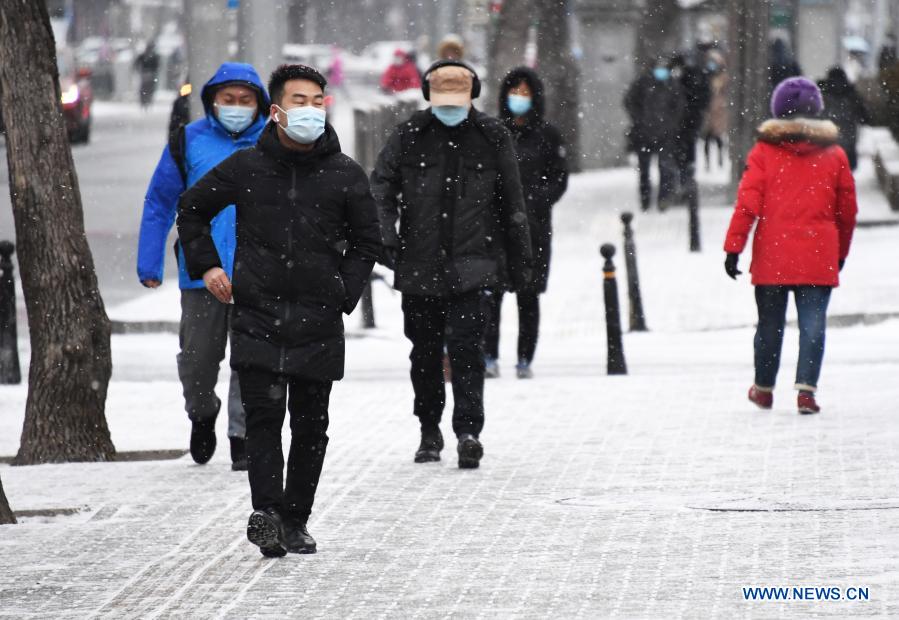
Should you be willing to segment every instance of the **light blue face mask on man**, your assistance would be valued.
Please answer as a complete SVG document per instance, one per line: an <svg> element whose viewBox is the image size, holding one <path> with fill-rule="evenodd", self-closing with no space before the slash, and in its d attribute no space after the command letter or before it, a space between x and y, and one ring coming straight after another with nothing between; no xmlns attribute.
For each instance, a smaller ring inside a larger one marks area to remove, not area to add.
<svg viewBox="0 0 899 620"><path fill-rule="evenodd" d="M509 94L507 98L507 105L512 114L517 117L523 116L531 110L532 106L532 98L525 96L513 94Z"/></svg>
<svg viewBox="0 0 899 620"><path fill-rule="evenodd" d="M656 80L661 81L666 81L670 78L671 73L669 69L665 67L657 67L653 69L653 74Z"/></svg>
<svg viewBox="0 0 899 620"><path fill-rule="evenodd" d="M282 127L289 138L301 144L312 144L324 133L325 129L326 114L325 110L311 106L294 107L286 111L277 106L286 116L287 127Z"/></svg>
<svg viewBox="0 0 899 620"><path fill-rule="evenodd" d="M462 123L468 117L470 106L445 105L443 106L431 106L432 112L440 122L449 127L454 127Z"/></svg>
<svg viewBox="0 0 899 620"><path fill-rule="evenodd" d="M257 109L254 107L223 105L216 105L217 114L217 118L221 125L228 131L232 133L241 133L252 124L256 116Z"/></svg>

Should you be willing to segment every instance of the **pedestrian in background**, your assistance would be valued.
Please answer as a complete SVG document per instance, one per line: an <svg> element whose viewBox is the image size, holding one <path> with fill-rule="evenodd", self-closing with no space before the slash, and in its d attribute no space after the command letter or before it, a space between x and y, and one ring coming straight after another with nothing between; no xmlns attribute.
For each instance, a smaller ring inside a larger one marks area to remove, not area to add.
<svg viewBox="0 0 899 620"><path fill-rule="evenodd" d="M534 71L525 66L510 70L501 84L499 95L500 118L513 137L527 213L534 259L533 280L529 285L516 291L519 321L519 328L516 371L518 378L524 379L533 377L532 365L538 339L540 318L539 295L546 292L550 265L552 234L552 209L567 189L568 171L565 147L559 130L544 119L545 104L543 83ZM507 273L503 285L495 288L491 299L491 312L485 339L485 371L488 378L499 376L499 348L501 307L506 285L511 284Z"/></svg>
<svg viewBox="0 0 899 620"><path fill-rule="evenodd" d="M412 89L418 89L421 85L419 73L415 63L407 52L401 49L395 50L393 62L385 71L381 79L381 88L383 92L390 94L394 94Z"/></svg>
<svg viewBox="0 0 899 620"><path fill-rule="evenodd" d="M448 60L463 61L465 58L465 47L463 39L456 34L451 33L444 36L438 44L437 49L437 60Z"/></svg>
<svg viewBox="0 0 899 620"><path fill-rule="evenodd" d="M328 444L329 398L333 382L343 378L345 347L342 313L349 314L355 308L381 249L378 216L365 173L357 163L342 153L335 130L325 121L325 78L315 69L302 65L283 65L274 71L269 82L271 120L254 147L241 150L219 164L182 195L177 222L189 273L202 281L223 306L233 301L231 365L238 373L247 420L247 448L253 512L247 526L247 537L267 557L283 556L285 552L315 553L317 546L307 527ZM230 205L236 205L237 244L233 281L224 268L226 263L208 230L216 215ZM291 439L285 484L282 432L286 408L290 415Z"/></svg>
<svg viewBox="0 0 899 620"><path fill-rule="evenodd" d="M415 395L413 411L421 423L421 442L413 460L419 463L439 461L444 442L440 427L445 401L442 355L445 342L450 356L454 398L453 429L456 436L459 468L477 468L484 452L479 437L484 425L484 333L489 312L488 297L502 279L502 264L508 264L508 272L516 290L530 283L531 251L527 217L512 137L501 122L473 108L472 100L480 94L480 83L472 67L457 61L437 61L424 73L423 96L431 105L398 126L379 155L372 176L372 190L379 207L384 245L383 264L395 272L395 288L403 294L404 330L411 343L411 378Z"/></svg>
<svg viewBox="0 0 899 620"><path fill-rule="evenodd" d="M139 101L142 108L146 109L152 102L157 86L157 82L160 59L159 55L156 51L155 41L149 41L144 50L135 60L135 67L138 73L139 81Z"/></svg>
<svg viewBox="0 0 899 620"><path fill-rule="evenodd" d="M832 67L828 72L826 79L819 82L819 87L822 93L824 106L824 115L835 123L839 129L840 135L838 140L840 145L846 153L852 170L856 170L858 159L857 148L858 128L859 124L867 124L871 121L868 112L860 94L850 82L845 71L839 67Z"/></svg>
<svg viewBox="0 0 899 620"><path fill-rule="evenodd" d="M832 289L839 285L839 273L848 255L857 213L855 187L847 156L838 143L838 129L831 121L818 119L823 109L822 96L815 83L803 77L789 78L776 87L770 102L773 117L758 128L758 141L748 155L746 169L740 182L736 205L725 240L725 271L734 280L738 274L738 257L745 247L751 229L755 223L751 269L759 318L755 338L755 381L749 392L749 399L764 410L773 407L773 391L779 366L789 292L794 294L799 324L799 357L796 374L797 404L800 414L820 412L815 396L824 354L826 312Z"/></svg>
<svg viewBox="0 0 899 620"><path fill-rule="evenodd" d="M715 144L717 148L717 160L719 169L724 166L724 145L728 130L729 122L729 104L727 91L729 78L723 54L718 49L709 49L706 54L705 69L709 78L710 94L710 101L701 132L701 137L704 143L704 150L705 162L707 171L711 168L711 144Z"/></svg>
<svg viewBox="0 0 899 620"><path fill-rule="evenodd" d="M200 92L206 116L172 132L155 170L146 194L140 228L137 262L138 279L146 287L155 289L162 284L167 239L176 217L179 196L211 169L236 151L254 146L266 123L269 98L255 69L246 63L223 63ZM230 307L219 303L207 290L202 278L189 275L181 241L175 245L181 293L181 316L177 365L185 400L185 408L191 422L190 451L195 463L207 463L216 449L215 422L222 404L215 391L221 362L224 358L231 315ZM245 443L245 419L237 376L232 371L228 396L228 432L233 470L247 469ZM232 274L236 241L234 207L223 210L211 223L211 234L226 272Z"/></svg>
<svg viewBox="0 0 899 620"><path fill-rule="evenodd" d="M626 93L624 104L632 124L628 136L630 149L637 154L638 162L640 204L643 211L649 211L652 195L650 169L653 157L657 158L660 179L657 200L659 210L665 210L672 201L677 177L677 164L675 156L676 140L684 112L684 100L679 85L672 79L670 70L663 59L659 59L655 66L634 81Z"/></svg>
<svg viewBox="0 0 899 620"><path fill-rule="evenodd" d="M688 53L678 53L673 56L669 66L673 79L677 81L683 100L683 111L675 139L675 157L678 168L678 181L682 197L689 190L695 179L696 148L703 119L710 103L711 95L708 75L703 66L698 65Z"/></svg>

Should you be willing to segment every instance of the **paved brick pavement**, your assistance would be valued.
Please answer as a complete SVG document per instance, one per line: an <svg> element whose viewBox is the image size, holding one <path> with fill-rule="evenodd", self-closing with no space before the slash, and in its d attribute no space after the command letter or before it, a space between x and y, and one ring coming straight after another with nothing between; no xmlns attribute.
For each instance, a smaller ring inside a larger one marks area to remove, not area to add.
<svg viewBox="0 0 899 620"><path fill-rule="evenodd" d="M319 543L319 554L266 561L243 537L250 504L245 476L230 472L224 449L206 467L175 461L0 468L8 496L18 509L83 508L76 515L29 519L0 531L0 618L597 618L899 616L899 426L895 421L899 399L899 321L830 330L821 393L824 414L802 417L795 414L790 374L796 358L795 330L788 334L774 411L754 411L744 399L751 376L752 296L723 277L717 247L690 257L676 212L638 221L650 333L625 336L630 376L606 377L596 245L621 234L609 204L594 205L587 178L560 207L558 244L534 381L513 379L514 315L507 306L502 378L487 384L486 458L477 472L456 469L451 441L442 464L414 465L411 459L417 440L396 296L379 295L379 331L348 343L348 377L334 389L329 454L310 528ZM172 359L158 352L174 340L128 336L115 340L119 384L110 391L110 418L116 443L132 446L147 417L183 436ZM745 602L740 588L752 586L856 586L869 588L870 600ZM858 233L859 253L893 260L896 251L881 230ZM612 201L627 206L633 185L618 185L606 178ZM711 238L727 211L710 209L704 220ZM877 289L877 277L858 270L856 287L864 291ZM899 310L898 293L881 293L885 308ZM21 392L0 391L0 403L21 399ZM847 308L856 303L847 282L845 295ZM146 368L134 361L146 346Z"/></svg>

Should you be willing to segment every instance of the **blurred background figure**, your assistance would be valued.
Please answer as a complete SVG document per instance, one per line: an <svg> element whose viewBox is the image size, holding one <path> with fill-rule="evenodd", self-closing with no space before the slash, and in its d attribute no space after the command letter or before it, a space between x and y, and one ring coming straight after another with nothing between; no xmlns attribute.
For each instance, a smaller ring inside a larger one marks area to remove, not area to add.
<svg viewBox="0 0 899 620"><path fill-rule="evenodd" d="M160 58L156 50L155 42L151 40L147 44L145 49L135 60L135 67L139 76L139 100L142 107L147 108L152 102L156 87Z"/></svg>
<svg viewBox="0 0 899 620"><path fill-rule="evenodd" d="M447 34L439 43L437 49L437 60L454 60L459 61L464 60L465 52L465 47L463 39L459 35L453 34Z"/></svg>
<svg viewBox="0 0 899 620"><path fill-rule="evenodd" d="M678 180L682 196L692 184L695 174L696 146L704 117L710 101L710 90L708 76L702 65L697 63L695 55L680 52L673 55L669 68L673 78L679 85L684 101L683 113L675 139L675 157L678 169Z"/></svg>
<svg viewBox="0 0 899 620"><path fill-rule="evenodd" d="M671 72L664 60L659 59L652 68L637 78L630 86L625 96L624 105L632 124L628 136L630 149L637 154L638 162L640 204L643 211L649 211L652 194L650 172L653 156L657 157L660 178L657 203L660 210L666 209L671 200L677 176L677 165L674 153L676 136L679 130L684 108L684 100L678 84L671 77Z"/></svg>
<svg viewBox="0 0 899 620"><path fill-rule="evenodd" d="M421 87L421 82L419 73L415 63L410 54L404 50L398 48L394 53L394 58L392 63L385 71L382 76L380 84L382 92L393 94L412 89L417 89Z"/></svg>
<svg viewBox="0 0 899 620"><path fill-rule="evenodd" d="M519 316L519 329L516 372L519 379L532 378L533 372L531 368L538 340L540 316L539 295L546 292L550 265L552 233L552 209L567 189L568 171L565 146L559 130L544 119L544 85L535 72L527 67L520 67L508 72L501 85L498 102L501 120L513 136L527 214L534 260L533 279L529 285L516 291ZM499 377L499 334L502 302L505 288L499 285L491 298L492 307L485 334L485 373L488 378Z"/></svg>
<svg viewBox="0 0 899 620"><path fill-rule="evenodd" d="M856 170L858 159L857 150L858 124L870 124L870 118L862 97L848 78L846 73L842 68L835 66L830 69L825 80L820 81L818 85L822 93L824 105L824 117L833 121L840 130L839 143L846 153L852 170Z"/></svg>
<svg viewBox="0 0 899 620"><path fill-rule="evenodd" d="M704 151L706 170L711 168L711 144L714 143L717 147L717 160L719 168L724 166L724 139L727 134L728 126L728 97L727 93L728 75L726 69L724 55L718 50L713 48L706 51L705 70L708 76L710 95L710 99L700 136L704 143Z"/></svg>
<svg viewBox="0 0 899 620"><path fill-rule="evenodd" d="M786 42L782 38L777 38L771 44L769 59L769 80L772 89L778 85L787 78L802 75L801 67L795 59Z"/></svg>

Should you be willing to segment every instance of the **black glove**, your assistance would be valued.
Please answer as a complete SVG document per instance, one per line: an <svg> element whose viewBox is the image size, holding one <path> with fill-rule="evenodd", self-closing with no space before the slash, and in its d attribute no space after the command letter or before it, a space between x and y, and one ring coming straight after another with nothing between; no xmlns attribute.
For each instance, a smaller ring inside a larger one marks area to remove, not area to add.
<svg viewBox="0 0 899 620"><path fill-rule="evenodd" d="M735 280L737 275L743 274L738 268L739 253L728 253L724 264L727 275L731 278Z"/></svg>
<svg viewBox="0 0 899 620"><path fill-rule="evenodd" d="M398 250L396 247L388 246L383 246L380 258L378 262L391 270L395 270L398 256Z"/></svg>
<svg viewBox="0 0 899 620"><path fill-rule="evenodd" d="M845 260L847 259L839 259L838 262L838 268L841 272L845 264Z"/></svg>

